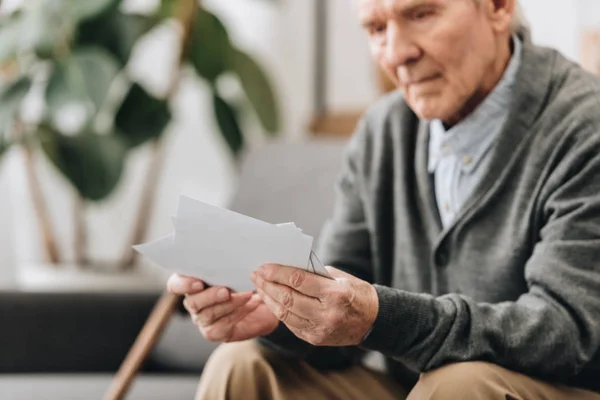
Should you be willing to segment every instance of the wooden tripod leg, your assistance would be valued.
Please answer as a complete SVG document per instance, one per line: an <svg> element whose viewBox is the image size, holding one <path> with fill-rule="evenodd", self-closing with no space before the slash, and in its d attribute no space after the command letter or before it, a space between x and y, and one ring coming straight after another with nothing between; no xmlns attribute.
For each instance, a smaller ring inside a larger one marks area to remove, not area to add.
<svg viewBox="0 0 600 400"><path fill-rule="evenodd" d="M122 400L129 389L133 380L159 338L163 330L180 301L180 296L164 293L158 301L141 331L114 378L110 387L104 397L104 400Z"/></svg>

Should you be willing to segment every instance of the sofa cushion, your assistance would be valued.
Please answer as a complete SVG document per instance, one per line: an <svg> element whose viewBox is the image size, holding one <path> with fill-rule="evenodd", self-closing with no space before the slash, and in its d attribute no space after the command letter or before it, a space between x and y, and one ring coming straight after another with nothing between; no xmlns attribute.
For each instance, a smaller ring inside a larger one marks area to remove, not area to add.
<svg viewBox="0 0 600 400"><path fill-rule="evenodd" d="M109 372L116 371L141 329L158 298L158 293L141 294L81 293L38 293L0 292L0 373L22 373L37 372L48 373L71 372Z"/></svg>

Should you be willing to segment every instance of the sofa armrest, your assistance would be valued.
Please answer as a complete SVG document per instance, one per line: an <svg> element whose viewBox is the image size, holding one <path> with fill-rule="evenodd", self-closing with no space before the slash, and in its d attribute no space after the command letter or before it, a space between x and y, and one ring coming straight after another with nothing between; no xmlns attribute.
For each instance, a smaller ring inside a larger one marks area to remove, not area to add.
<svg viewBox="0 0 600 400"><path fill-rule="evenodd" d="M0 373L19 373L42 372L50 373L73 372L113 372L117 370L141 329L161 293L133 294L95 293L40 293L0 292Z"/></svg>

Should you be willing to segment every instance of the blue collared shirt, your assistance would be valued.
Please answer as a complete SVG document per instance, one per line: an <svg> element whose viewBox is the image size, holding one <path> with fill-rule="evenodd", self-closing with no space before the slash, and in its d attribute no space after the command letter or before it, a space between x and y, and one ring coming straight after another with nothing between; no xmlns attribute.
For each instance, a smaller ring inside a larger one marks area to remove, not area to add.
<svg viewBox="0 0 600 400"><path fill-rule="evenodd" d="M510 61L500 81L493 90L475 110L460 122L447 131L441 120L432 120L430 124L428 171L434 175L434 182L437 206L444 228L449 226L453 222L461 207L481 179L485 179L484 174L490 159L491 149L498 137L507 118L513 93L513 89L521 60L522 44L518 37L513 36L514 51Z"/></svg>

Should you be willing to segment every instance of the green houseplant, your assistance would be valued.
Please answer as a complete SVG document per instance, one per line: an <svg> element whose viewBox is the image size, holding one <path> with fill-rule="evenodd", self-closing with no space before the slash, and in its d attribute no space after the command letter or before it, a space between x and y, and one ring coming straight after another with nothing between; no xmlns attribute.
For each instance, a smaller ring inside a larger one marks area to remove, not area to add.
<svg viewBox="0 0 600 400"><path fill-rule="evenodd" d="M166 129L172 119L170 104L176 92L184 70L192 70L208 83L211 90L213 113L222 137L234 156L238 156L246 143L239 112L242 108L252 110L266 132L275 134L280 126L276 100L268 79L262 68L247 54L233 45L225 27L217 17L199 5L196 0L162 0L155 12L148 15L129 14L122 11L121 0L28 0L16 11L0 17L0 59L4 84L0 91L0 158L10 146L23 146L28 181L47 261L55 266L64 261L57 246L52 223L34 166L34 157L45 156L70 184L77 199L75 203L75 262L79 265L93 265L86 255L85 205L89 202L102 202L113 193L123 173L128 156L142 146L152 146L147 175L139 197L136 217L120 263L122 268L131 268L136 260L130 246L144 240L164 159L162 149ZM174 21L180 26L180 55L165 95L152 94L130 76L126 67L135 44L156 26ZM239 82L245 96L232 101L221 94L218 83L223 76L234 76ZM41 99L44 110L34 117L23 119L23 104L36 95Z"/></svg>

